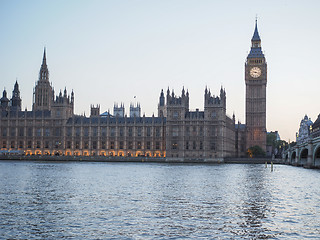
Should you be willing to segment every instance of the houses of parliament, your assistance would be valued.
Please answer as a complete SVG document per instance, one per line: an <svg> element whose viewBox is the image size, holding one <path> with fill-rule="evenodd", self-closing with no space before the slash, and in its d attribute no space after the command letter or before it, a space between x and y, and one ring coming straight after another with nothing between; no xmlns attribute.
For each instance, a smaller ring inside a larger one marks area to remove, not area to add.
<svg viewBox="0 0 320 240"><path fill-rule="evenodd" d="M267 66L265 58L261 48L261 41L256 22L253 36L251 40L251 49L245 64L246 106L246 124L241 124L235 121L235 116L230 117L226 114L227 100L225 89L221 88L215 95L206 87L204 91L204 110L189 111L189 92L182 89L181 94L176 94L173 90L161 91L158 106L158 115L149 117L141 116L141 109L139 104L130 106L130 112L127 117L124 105L114 105L113 114L108 112L100 113L100 106L91 106L91 112L89 117L74 114L74 91L68 94L67 89L56 95L49 81L49 74L45 49L39 74L39 78L34 88L32 111L22 110L21 105L20 91L18 81L14 85L10 100L5 89L2 93L0 114L0 145L2 153L16 152L27 155L94 156L143 157L160 157L168 159L201 159L211 161L223 161L224 158L245 156L248 148L257 145L266 150L266 100Z"/></svg>

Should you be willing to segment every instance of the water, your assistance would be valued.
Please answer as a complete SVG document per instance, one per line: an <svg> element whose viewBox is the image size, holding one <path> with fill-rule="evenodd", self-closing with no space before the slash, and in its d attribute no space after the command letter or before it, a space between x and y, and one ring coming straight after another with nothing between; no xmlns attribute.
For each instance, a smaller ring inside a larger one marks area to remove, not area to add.
<svg viewBox="0 0 320 240"><path fill-rule="evenodd" d="M275 166L274 172L262 165L199 165L132 163L88 163L14 162L0 161L0 239L205 239L320 239L320 171L287 166Z"/></svg>

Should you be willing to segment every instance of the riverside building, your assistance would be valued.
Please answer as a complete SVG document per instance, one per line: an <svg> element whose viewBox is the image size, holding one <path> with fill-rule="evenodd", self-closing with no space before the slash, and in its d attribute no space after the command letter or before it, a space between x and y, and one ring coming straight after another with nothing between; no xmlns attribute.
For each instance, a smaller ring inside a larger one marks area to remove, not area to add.
<svg viewBox="0 0 320 240"><path fill-rule="evenodd" d="M226 91L222 87L216 96L206 87L204 91L204 110L189 111L189 92L183 88L180 95L176 95L173 90L168 89L165 95L163 89L160 94L158 108L158 116L141 116L141 108L139 103L130 105L130 115L126 116L124 104L114 104L113 115L108 112L100 113L100 106L91 105L91 113L89 117L74 114L74 92L68 93L66 88L57 95L49 81L49 73L46 58L46 49L44 52L38 80L34 89L32 111L21 110L21 100L18 82L15 83L11 99L8 98L5 89L1 98L0 131L0 145L2 153L18 152L28 155L55 155L78 156L160 157L168 159L202 159L210 161L222 161L227 157L234 157L245 156L247 148L254 145L258 145L265 149L266 115L265 107L266 99L266 66L265 59L261 50L261 42L256 24L254 34L251 41L252 47L245 66L246 98L246 125L236 123L234 114L231 118L226 114L227 102Z"/></svg>

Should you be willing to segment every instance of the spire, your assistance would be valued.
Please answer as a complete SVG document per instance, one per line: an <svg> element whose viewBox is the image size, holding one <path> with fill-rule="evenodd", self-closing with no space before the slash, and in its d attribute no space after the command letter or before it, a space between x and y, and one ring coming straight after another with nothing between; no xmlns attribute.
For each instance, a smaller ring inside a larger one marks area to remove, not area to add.
<svg viewBox="0 0 320 240"><path fill-rule="evenodd" d="M19 91L19 85L17 81L17 78L14 86L14 91Z"/></svg>
<svg viewBox="0 0 320 240"><path fill-rule="evenodd" d="M251 41L261 41L258 31L257 23L257 19L256 17L255 28L254 33L252 38Z"/></svg>
<svg viewBox="0 0 320 240"><path fill-rule="evenodd" d="M47 66L46 61L46 48L44 47L43 59L42 66Z"/></svg>
<svg viewBox="0 0 320 240"><path fill-rule="evenodd" d="M43 59L42 64L40 70L39 76L39 80L45 81L49 81L49 72L47 67L46 58L46 48L44 48Z"/></svg>
<svg viewBox="0 0 320 240"><path fill-rule="evenodd" d="M264 55L261 48L261 40L258 31L257 23L257 19L256 18L255 27L255 28L253 36L251 40L251 47L250 54L249 52L248 58L263 58L264 56Z"/></svg>

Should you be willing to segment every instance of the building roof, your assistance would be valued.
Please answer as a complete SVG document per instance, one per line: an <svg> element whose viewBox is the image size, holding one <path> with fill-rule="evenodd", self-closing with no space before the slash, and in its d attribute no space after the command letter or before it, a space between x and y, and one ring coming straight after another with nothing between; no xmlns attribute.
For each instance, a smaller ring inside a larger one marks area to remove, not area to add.
<svg viewBox="0 0 320 240"><path fill-rule="evenodd" d="M261 47L254 48L252 47L248 56L248 58L260 58L264 57L264 55L261 49Z"/></svg>
<svg viewBox="0 0 320 240"><path fill-rule="evenodd" d="M254 33L252 39L252 41L261 41L258 31L257 23L257 19L256 21Z"/></svg>
<svg viewBox="0 0 320 240"><path fill-rule="evenodd" d="M318 117L314 123L313 122L312 129L316 129L320 127L320 115L319 113Z"/></svg>

